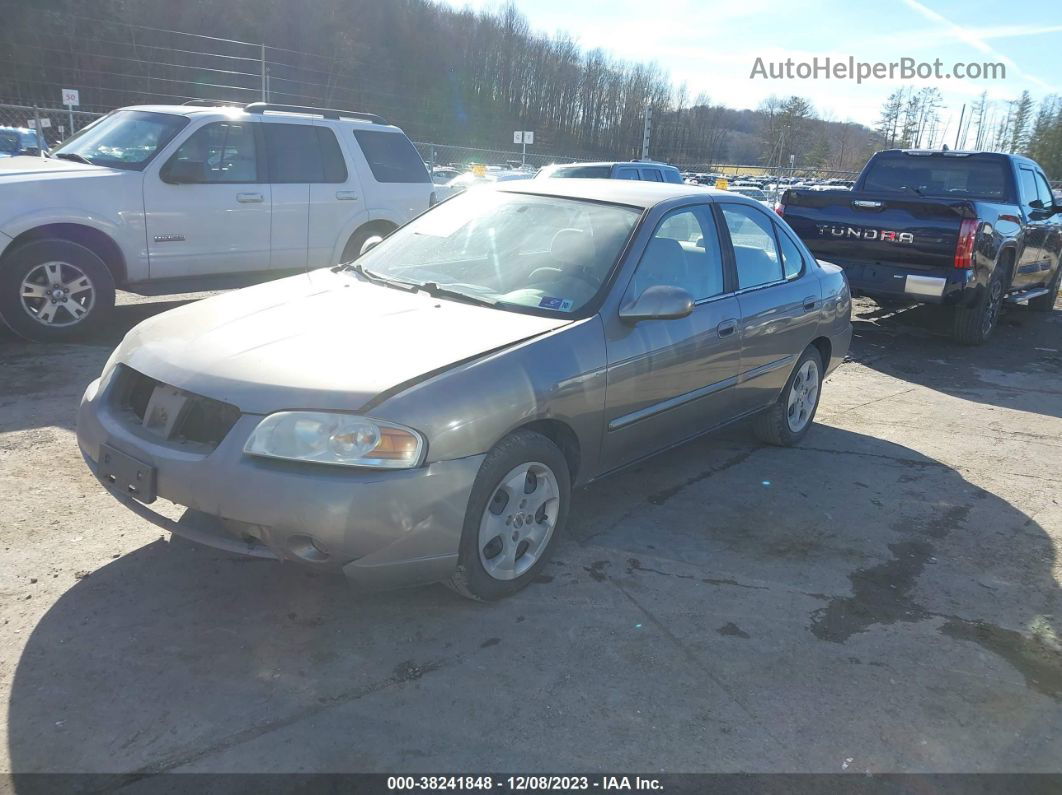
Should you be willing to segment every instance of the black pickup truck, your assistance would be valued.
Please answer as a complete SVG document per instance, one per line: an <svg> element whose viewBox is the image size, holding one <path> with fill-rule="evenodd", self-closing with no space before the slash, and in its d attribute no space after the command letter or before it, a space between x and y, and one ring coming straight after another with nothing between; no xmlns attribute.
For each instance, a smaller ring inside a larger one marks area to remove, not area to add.
<svg viewBox="0 0 1062 795"><path fill-rule="evenodd" d="M795 189L786 190L778 211L817 257L843 267L853 292L878 299L939 304L954 306L953 336L963 344L983 344L995 326L1003 300L1028 304L1032 310L1051 311L1062 279L1062 203L1057 202L1039 164L1027 157L997 153L938 150L885 150L872 155L851 190L822 191Z"/></svg>

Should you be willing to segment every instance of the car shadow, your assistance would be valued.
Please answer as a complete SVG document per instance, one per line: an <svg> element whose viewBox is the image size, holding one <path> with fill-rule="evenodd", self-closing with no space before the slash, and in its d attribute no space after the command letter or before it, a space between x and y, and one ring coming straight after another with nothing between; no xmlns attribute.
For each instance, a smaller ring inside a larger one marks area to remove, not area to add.
<svg viewBox="0 0 1062 795"><path fill-rule="evenodd" d="M857 299L853 306L854 335L850 358L882 373L947 394L976 402L1062 418L1062 303L1051 313L1039 313L1022 306L1008 305L988 343L979 347L962 346L950 338L951 314L949 310L927 305L916 305L905 307L879 306L869 299Z"/></svg>
<svg viewBox="0 0 1062 795"><path fill-rule="evenodd" d="M982 765L1012 768L1058 712L1029 709L1029 698L1062 698L1062 664L1035 648L1059 606L1052 541L1035 520L943 464L906 447L837 428L816 426L800 448L762 448L741 428L696 441L577 492L569 532L540 582L513 598L491 605L472 604L438 587L358 595L340 578L270 561L239 557L181 542L152 541L76 581L35 624L13 674L6 729L16 792L33 791L35 771L85 771L120 775L115 780L88 780L96 790L218 757L224 767L315 770L325 747L339 769L483 769L482 748L507 749L503 764L521 769L533 746L502 740L513 725L535 737L534 753L562 768L572 759L572 737L578 737L585 768L654 763L662 769L702 770L725 765L712 751L725 745L749 767L779 741L807 751L809 760L832 759L845 733L873 745L883 741L860 711L902 713L913 728L895 741L902 744L930 732L938 758L910 757L906 764L929 769L979 754ZM694 678L681 666L704 660L730 681L730 692L754 717L784 710L811 723L751 719L729 740L711 676ZM652 713L654 736L683 738L642 752L616 738L631 730L636 708ZM647 627L666 627L649 650L631 629L634 603ZM1029 695L1016 698L997 679L1025 680ZM905 680L902 688L875 685L886 674ZM363 701L370 717L355 720L346 712ZM544 719L540 687L555 707ZM983 672L963 678L950 671L956 666Z"/></svg>
<svg viewBox="0 0 1062 795"><path fill-rule="evenodd" d="M188 299L119 304L106 324L82 341L64 344L46 344L30 342L15 336L5 327L0 332L0 433L33 428L54 427L71 429L75 427L78 401L87 384L99 376L107 359L128 331L141 322L162 312L187 304Z"/></svg>

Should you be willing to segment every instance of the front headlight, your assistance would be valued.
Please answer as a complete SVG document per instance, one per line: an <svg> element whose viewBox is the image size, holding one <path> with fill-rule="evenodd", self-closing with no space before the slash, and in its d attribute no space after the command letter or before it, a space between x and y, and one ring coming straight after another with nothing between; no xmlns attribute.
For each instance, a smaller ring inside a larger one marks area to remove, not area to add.
<svg viewBox="0 0 1062 795"><path fill-rule="evenodd" d="M415 431L395 424L349 414L302 411L283 411L268 416L259 423L245 445L244 452L257 456L340 465L376 468L411 468L420 465L424 450L424 439Z"/></svg>

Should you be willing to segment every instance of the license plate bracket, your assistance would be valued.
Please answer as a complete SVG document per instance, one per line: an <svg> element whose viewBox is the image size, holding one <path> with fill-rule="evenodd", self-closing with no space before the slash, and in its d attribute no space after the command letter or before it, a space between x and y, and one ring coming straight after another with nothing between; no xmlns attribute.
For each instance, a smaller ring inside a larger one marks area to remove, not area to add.
<svg viewBox="0 0 1062 795"><path fill-rule="evenodd" d="M98 468L100 479L107 485L117 491L145 503L151 503L157 498L156 487L156 472L155 467L126 454L106 444L101 444Z"/></svg>

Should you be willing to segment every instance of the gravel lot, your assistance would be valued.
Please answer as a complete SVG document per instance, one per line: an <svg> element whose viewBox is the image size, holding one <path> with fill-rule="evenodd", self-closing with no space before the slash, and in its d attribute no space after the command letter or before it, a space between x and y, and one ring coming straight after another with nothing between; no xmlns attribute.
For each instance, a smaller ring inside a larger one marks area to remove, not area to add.
<svg viewBox="0 0 1062 795"><path fill-rule="evenodd" d="M826 383L816 429L795 450L760 446L743 425L688 445L577 493L569 530L545 576L516 598L484 607L437 587L359 596L338 579L172 541L109 498L81 462L73 432L76 402L120 338L134 323L187 297L147 300L125 295L112 327L90 344L45 347L0 340L0 771L91 771L142 776L164 771L842 771L1062 771L1062 666L1059 544L1062 530L1062 304L1048 317L1014 307L987 348L954 346L931 309L885 312L869 301L858 302L853 357Z"/></svg>

